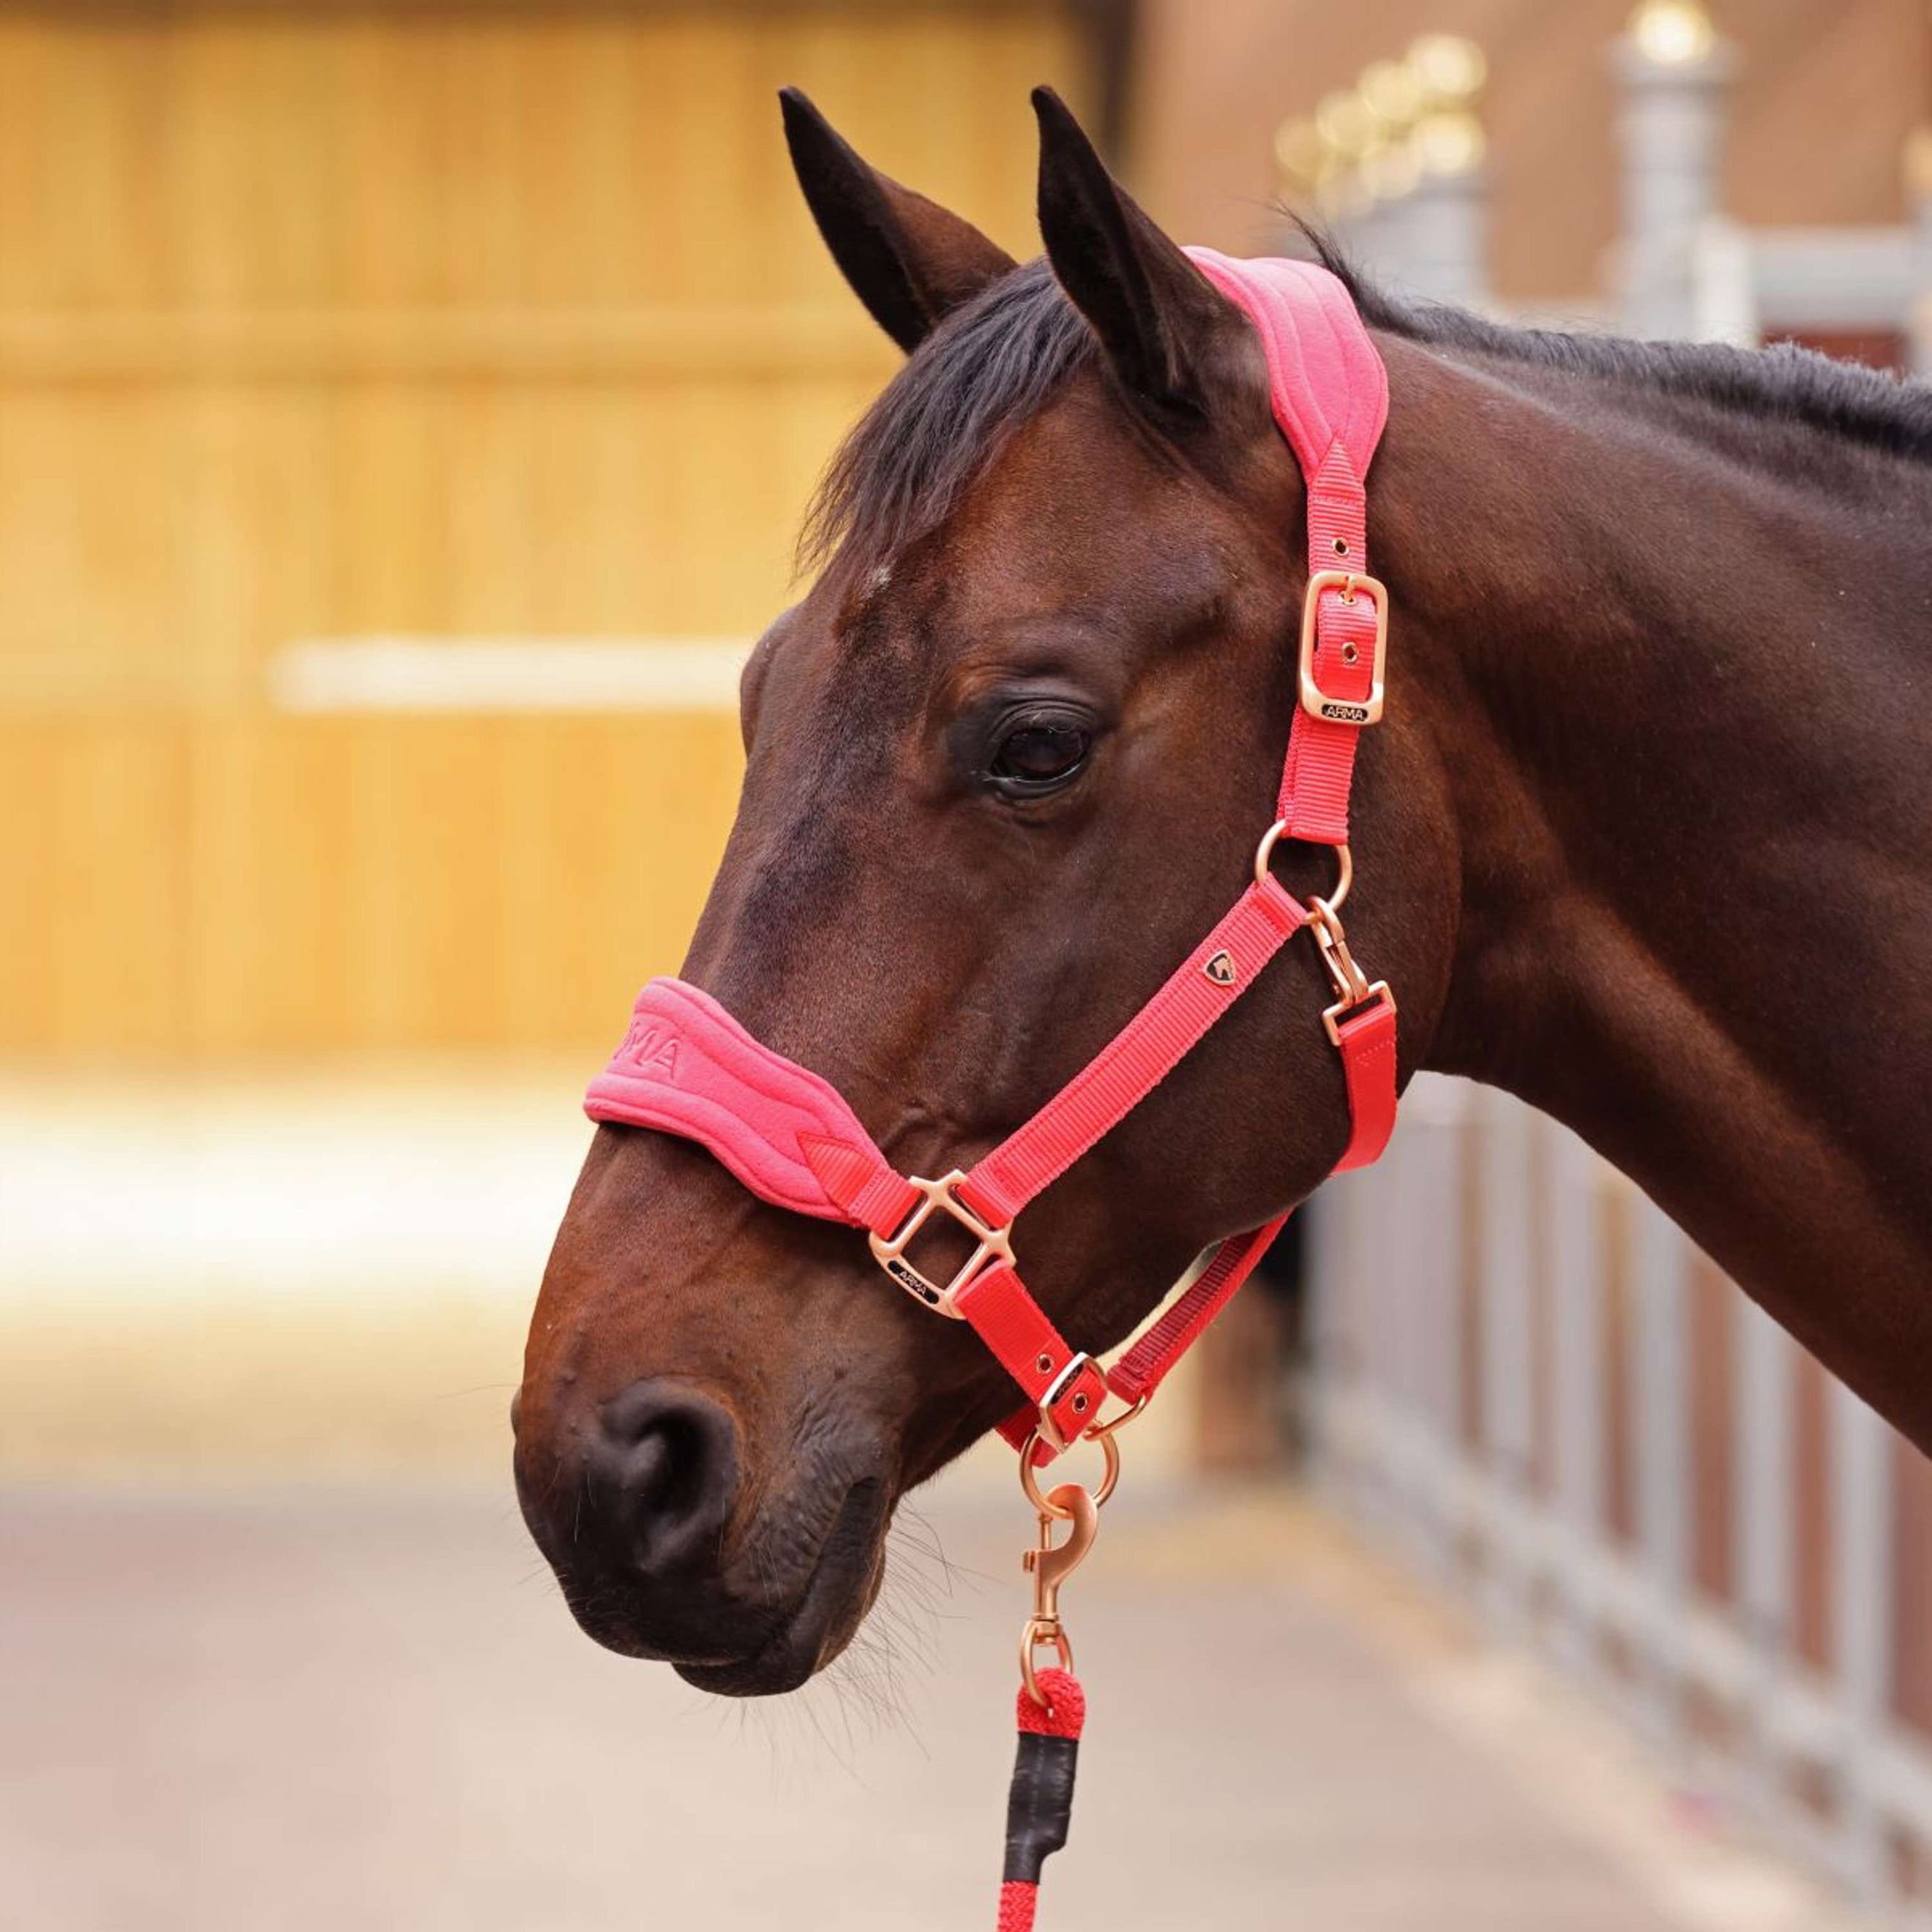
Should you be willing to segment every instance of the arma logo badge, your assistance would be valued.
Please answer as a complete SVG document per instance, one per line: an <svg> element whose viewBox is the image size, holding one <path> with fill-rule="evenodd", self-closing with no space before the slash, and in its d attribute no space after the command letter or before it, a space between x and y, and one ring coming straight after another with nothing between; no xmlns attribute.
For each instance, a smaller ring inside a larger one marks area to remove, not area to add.
<svg viewBox="0 0 1932 1932"><path fill-rule="evenodd" d="M675 1080L677 1057L677 1041L673 1035L655 1023L644 1022L634 1028L626 1042L626 1054L642 1073L669 1082Z"/></svg>
<svg viewBox="0 0 1932 1932"><path fill-rule="evenodd" d="M1227 986L1233 984L1238 976L1238 969L1230 954L1225 949L1217 952L1206 962L1202 970L1208 978L1217 986Z"/></svg>
<svg viewBox="0 0 1932 1932"><path fill-rule="evenodd" d="M929 1282L898 1257L891 1257L884 1262L886 1273L926 1305L937 1308L941 1305L942 1298Z"/></svg>

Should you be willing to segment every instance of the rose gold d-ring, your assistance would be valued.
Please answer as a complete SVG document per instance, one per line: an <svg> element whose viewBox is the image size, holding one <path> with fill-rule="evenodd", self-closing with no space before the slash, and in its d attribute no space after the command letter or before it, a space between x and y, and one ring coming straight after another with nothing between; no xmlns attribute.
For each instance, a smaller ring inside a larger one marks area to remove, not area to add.
<svg viewBox="0 0 1932 1932"><path fill-rule="evenodd" d="M1345 843L1334 847L1339 868L1337 883L1332 891L1322 899L1331 913L1338 910L1346 898L1352 883L1353 868L1351 848ZM1266 881L1274 848L1287 832L1287 820L1278 819L1264 835L1256 850L1254 872L1257 884Z"/></svg>
<svg viewBox="0 0 1932 1932"><path fill-rule="evenodd" d="M1152 1399L1152 1390L1144 1390L1124 1411L1106 1423L1093 1424L1084 1433L1090 1437L1102 1440L1109 1438L1136 1420L1144 1412Z"/></svg>
<svg viewBox="0 0 1932 1932"><path fill-rule="evenodd" d="M1037 1428L1028 1438L1020 1453L1020 1479L1027 1499L1042 1516L1064 1520L1070 1513L1064 1507L1054 1504L1040 1484L1031 1452L1044 1438ZM1110 1432L1097 1436L1104 1457L1104 1472L1100 1486L1092 1494L1096 1508L1105 1504L1113 1492L1119 1479L1120 1462L1119 1447Z"/></svg>

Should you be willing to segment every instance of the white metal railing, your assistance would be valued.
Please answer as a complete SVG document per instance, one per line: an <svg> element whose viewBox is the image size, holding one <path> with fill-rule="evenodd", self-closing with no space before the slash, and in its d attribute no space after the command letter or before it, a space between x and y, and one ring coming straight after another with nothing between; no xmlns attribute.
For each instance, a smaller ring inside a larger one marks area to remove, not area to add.
<svg viewBox="0 0 1932 1932"><path fill-rule="evenodd" d="M1783 334L1866 333L1899 338L1911 372L1922 378L1932 374L1932 313L1927 306L1932 283L1932 212L1920 209L1912 223L1891 228L1750 229L1725 218L1712 218L1700 230L1694 247L1686 332L1702 339L1730 340L1748 346Z"/></svg>
<svg viewBox="0 0 1932 1932"><path fill-rule="evenodd" d="M1905 219L1888 226L1746 226L1725 213L1723 178L1733 86L1742 67L1736 50L1694 6L1657 0L1609 50L1616 92L1622 228L1608 255L1607 315L1633 335L1758 344L1785 334L1898 337L1906 367L1921 379L1932 379L1932 130L1915 132L1904 150ZM1321 134L1323 112L1282 129L1282 142L1328 139L1321 165L1352 188L1325 211L1330 226L1355 260L1400 290L1479 310L1494 308L1490 279L1490 182L1471 97L1450 120L1468 125L1465 149L1448 168L1423 166L1422 129L1384 134L1366 159ZM1410 162L1378 189L1374 158Z"/></svg>
<svg viewBox="0 0 1932 1932"><path fill-rule="evenodd" d="M1691 1307L1696 1272L1710 1266L1664 1215L1564 1130L1502 1094L1426 1075L1414 1083L1390 1150L1378 1168L1330 1184L1312 1206L1311 1413L1317 1481L1331 1504L1433 1579L1468 1594L1500 1640L1533 1644L1622 1706L1682 1774L1714 1782L1784 1843L1821 1862L1863 1899L1932 1924L1910 1901L1910 1869L1932 1844L1932 1742L1895 1714L1892 1665L1904 1631L1893 1570L1897 1438L1869 1407L1832 1382L1824 1435L1828 1531L1808 1557L1798 1536L1797 1345L1727 1282L1723 1334L1729 1412L1728 1586L1720 1601L1696 1586L1700 1523L1693 1505L1694 1428L1712 1420L1692 1372ZM1820 1568L1828 1592L1829 1646L1808 1662L1798 1640L1797 1587L1803 1563ZM1612 1487L1626 1500L1622 1525L1612 1523Z"/></svg>

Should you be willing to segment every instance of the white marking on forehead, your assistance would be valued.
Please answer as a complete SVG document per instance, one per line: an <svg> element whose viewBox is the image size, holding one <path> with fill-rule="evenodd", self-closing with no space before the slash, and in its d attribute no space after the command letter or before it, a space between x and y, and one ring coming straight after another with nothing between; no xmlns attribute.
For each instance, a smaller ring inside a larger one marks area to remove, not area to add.
<svg viewBox="0 0 1932 1932"><path fill-rule="evenodd" d="M890 560L877 566L868 575L860 601L862 606L870 603L887 588L892 579L893 564Z"/></svg>

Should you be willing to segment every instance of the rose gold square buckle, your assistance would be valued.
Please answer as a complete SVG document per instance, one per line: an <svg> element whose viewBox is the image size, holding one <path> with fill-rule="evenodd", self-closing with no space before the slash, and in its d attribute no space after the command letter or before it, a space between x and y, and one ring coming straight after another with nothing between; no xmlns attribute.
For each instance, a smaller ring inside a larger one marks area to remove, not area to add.
<svg viewBox="0 0 1932 1932"><path fill-rule="evenodd" d="M1300 644L1298 682L1300 704L1310 716L1324 722L1364 728L1377 723L1383 714L1388 629L1388 592L1380 580L1350 572L1323 571L1311 575L1305 596ZM1339 591L1346 603L1366 597L1372 608L1376 623L1371 657L1370 690L1364 700L1332 698L1323 692L1314 674L1321 596L1330 590Z"/></svg>
<svg viewBox="0 0 1932 1932"><path fill-rule="evenodd" d="M872 1233L868 1237L873 1256L888 1276L926 1306L952 1318L963 1319L956 1305L957 1294L996 1261L1011 1267L1014 1260L1009 1228L993 1228L960 1199L956 1190L967 1178L964 1170L955 1169L935 1180L912 1175L908 1180L923 1197L890 1238ZM937 1210L942 1210L976 1242L973 1253L943 1287L906 1259L906 1250Z"/></svg>
<svg viewBox="0 0 1932 1932"><path fill-rule="evenodd" d="M1063 1432L1054 1416L1054 1409L1082 1374L1090 1370L1098 1372L1098 1366L1087 1352L1076 1351L1037 1401L1040 1420L1037 1430L1042 1438L1058 1451L1064 1451L1086 1427L1088 1399L1084 1394L1076 1397L1074 1406L1080 1412L1079 1426L1071 1437ZM1106 1390L1103 1379L1100 1392L1104 1399Z"/></svg>

